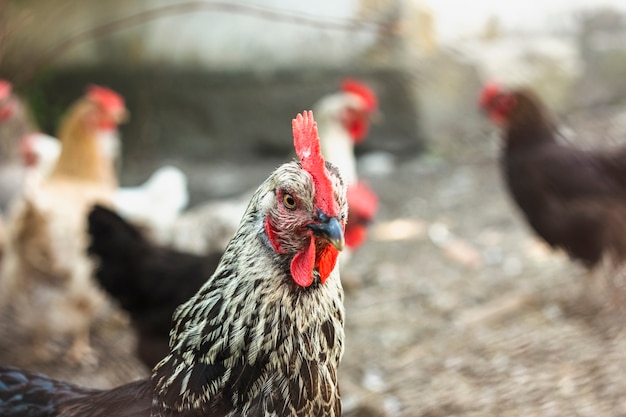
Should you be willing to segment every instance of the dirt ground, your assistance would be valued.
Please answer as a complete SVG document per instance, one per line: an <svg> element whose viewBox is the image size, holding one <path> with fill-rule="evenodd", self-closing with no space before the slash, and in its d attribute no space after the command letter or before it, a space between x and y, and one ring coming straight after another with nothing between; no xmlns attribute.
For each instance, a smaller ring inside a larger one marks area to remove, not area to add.
<svg viewBox="0 0 626 417"><path fill-rule="evenodd" d="M577 416L612 417L626 415L626 334L619 324L620 315L587 305L590 277L561 254L552 253L534 239L508 198L500 179L495 139L487 140L482 133L459 143L461 157L446 158L429 155L398 162L389 175L369 175L370 184L379 192L381 208L368 243L352 257L343 275L346 287L346 351L339 371L346 415L404 417L476 416ZM95 387L108 387L148 374L132 356L133 337L124 323L100 325L93 334L99 365L91 368L73 368L63 364L35 364L25 348L27 337L12 327L9 315L0 322L0 363L10 363ZM475 139L483 145L470 143Z"/></svg>

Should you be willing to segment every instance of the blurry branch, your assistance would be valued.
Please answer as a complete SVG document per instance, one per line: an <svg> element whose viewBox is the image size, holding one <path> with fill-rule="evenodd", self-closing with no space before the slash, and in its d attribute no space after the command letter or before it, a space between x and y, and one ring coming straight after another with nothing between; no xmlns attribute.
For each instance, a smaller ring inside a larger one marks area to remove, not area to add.
<svg viewBox="0 0 626 417"><path fill-rule="evenodd" d="M44 69L60 56L78 44L105 36L120 30L143 24L160 18L201 11L216 11L253 16L263 19L322 29L349 31L364 31L381 32L387 30L387 25L383 23L369 22L353 19L334 19L326 17L269 8L253 5L220 1L189 1L150 9L87 29L70 36L53 47L32 65L28 71L24 71L16 81L16 84L22 84Z"/></svg>

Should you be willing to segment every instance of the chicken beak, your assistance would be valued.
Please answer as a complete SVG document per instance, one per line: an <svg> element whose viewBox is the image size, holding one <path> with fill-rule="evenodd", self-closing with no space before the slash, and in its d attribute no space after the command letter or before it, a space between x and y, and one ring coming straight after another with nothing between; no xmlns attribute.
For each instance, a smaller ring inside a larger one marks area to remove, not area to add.
<svg viewBox="0 0 626 417"><path fill-rule="evenodd" d="M337 217L329 217L322 213L319 213L318 218L319 218L319 222L308 225L315 235L326 240L334 246L339 251L343 250L345 243L343 228Z"/></svg>

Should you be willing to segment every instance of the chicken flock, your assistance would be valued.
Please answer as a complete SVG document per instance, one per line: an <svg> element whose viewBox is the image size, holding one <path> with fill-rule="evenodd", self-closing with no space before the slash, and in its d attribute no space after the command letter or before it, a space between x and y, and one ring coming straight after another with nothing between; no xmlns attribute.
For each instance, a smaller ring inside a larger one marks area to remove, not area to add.
<svg viewBox="0 0 626 417"><path fill-rule="evenodd" d="M151 372L150 377L109 390L86 388L52 379L45 375L0 364L0 416L142 416L342 416L337 373L344 346L344 306L340 271L350 265L350 253L366 242L369 227L379 209L376 193L358 174L354 149L366 136L379 108L378 97L368 85L354 79L345 79L337 92L322 98L309 110L291 120L295 160L280 165L258 188L231 199L210 201L188 208L187 177L178 167L160 167L142 187L118 187L122 144L117 129L129 115L122 95L106 87L93 85L68 110L58 129L58 139L39 132L28 110L8 81L0 80L0 308L12 310L20 326L32 333L32 354L42 361L63 360L80 367L97 361L90 347L90 334L96 320L113 316L118 307L126 313L137 338L135 354ZM556 123L535 93L526 89L508 89L489 82L479 94L478 105L502 132L501 168L504 181L531 229L549 245L560 249L592 271L605 262L618 266L625 257L626 148L594 151L573 148L560 139ZM52 346L64 339L62 357Z"/></svg>

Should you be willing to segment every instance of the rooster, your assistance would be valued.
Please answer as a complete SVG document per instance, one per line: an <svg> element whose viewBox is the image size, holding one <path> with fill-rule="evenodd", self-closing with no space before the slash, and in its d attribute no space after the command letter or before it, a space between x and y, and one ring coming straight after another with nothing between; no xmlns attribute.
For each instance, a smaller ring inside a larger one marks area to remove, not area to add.
<svg viewBox="0 0 626 417"><path fill-rule="evenodd" d="M61 151L57 163L48 177L33 183L12 203L7 222L7 238L0 279L0 305L6 305L9 300L15 305L21 325L34 331L35 354L42 360L50 359L50 343L56 334L70 334L74 337L66 358L73 362L81 362L92 359L89 341L90 326L104 301L104 296L92 281L92 265L86 253L87 241L86 218L89 208L96 202L110 205L117 182L112 160L104 154L96 139L102 131L108 131L122 121L126 112L123 100L118 94L104 87L92 86L85 97L77 101L70 109L60 128Z"/></svg>
<svg viewBox="0 0 626 417"><path fill-rule="evenodd" d="M169 351L168 341L172 315L178 306L193 296L215 270L223 251L213 252L208 255L195 255L153 245L144 237L142 232L114 212L102 206L96 206L90 212L88 218L88 227L91 238L89 253L97 257L96 279L102 288L119 303L122 309L128 313L138 336L137 355L151 370Z"/></svg>
<svg viewBox="0 0 626 417"><path fill-rule="evenodd" d="M502 127L504 144L501 161L504 177L513 198L522 211L533 230L551 246L565 250L572 259L579 261L591 270L598 266L606 255L616 259L625 259L626 252L626 148L602 151L580 150L558 140L555 124L540 100L533 92L525 89L506 91L493 82L483 88L478 104L496 125Z"/></svg>
<svg viewBox="0 0 626 417"><path fill-rule="evenodd" d="M298 159L278 167L255 192L245 213L216 270L194 297L179 307L174 314L170 340L170 353L153 369L151 378L130 383L111 390L86 389L14 368L0 368L0 414L6 416L28 415L43 417L64 416L117 417L214 416L341 416L341 404L337 378L337 367L344 348L344 319L343 296L336 259L344 244L343 230L347 213L345 187L337 169L324 161L320 151L316 126L310 111L293 120L294 143Z"/></svg>
<svg viewBox="0 0 626 417"><path fill-rule="evenodd" d="M345 79L342 83L341 91L324 97L313 107L319 121L322 152L327 160L336 165L342 173L348 187L348 201L350 209L345 237L348 250L342 254L345 263L351 251L357 249L366 239L368 226L377 212L378 200L376 195L366 182L358 179L354 146L364 140L369 130L371 118L377 113L378 101L376 94L365 84L353 79Z"/></svg>

